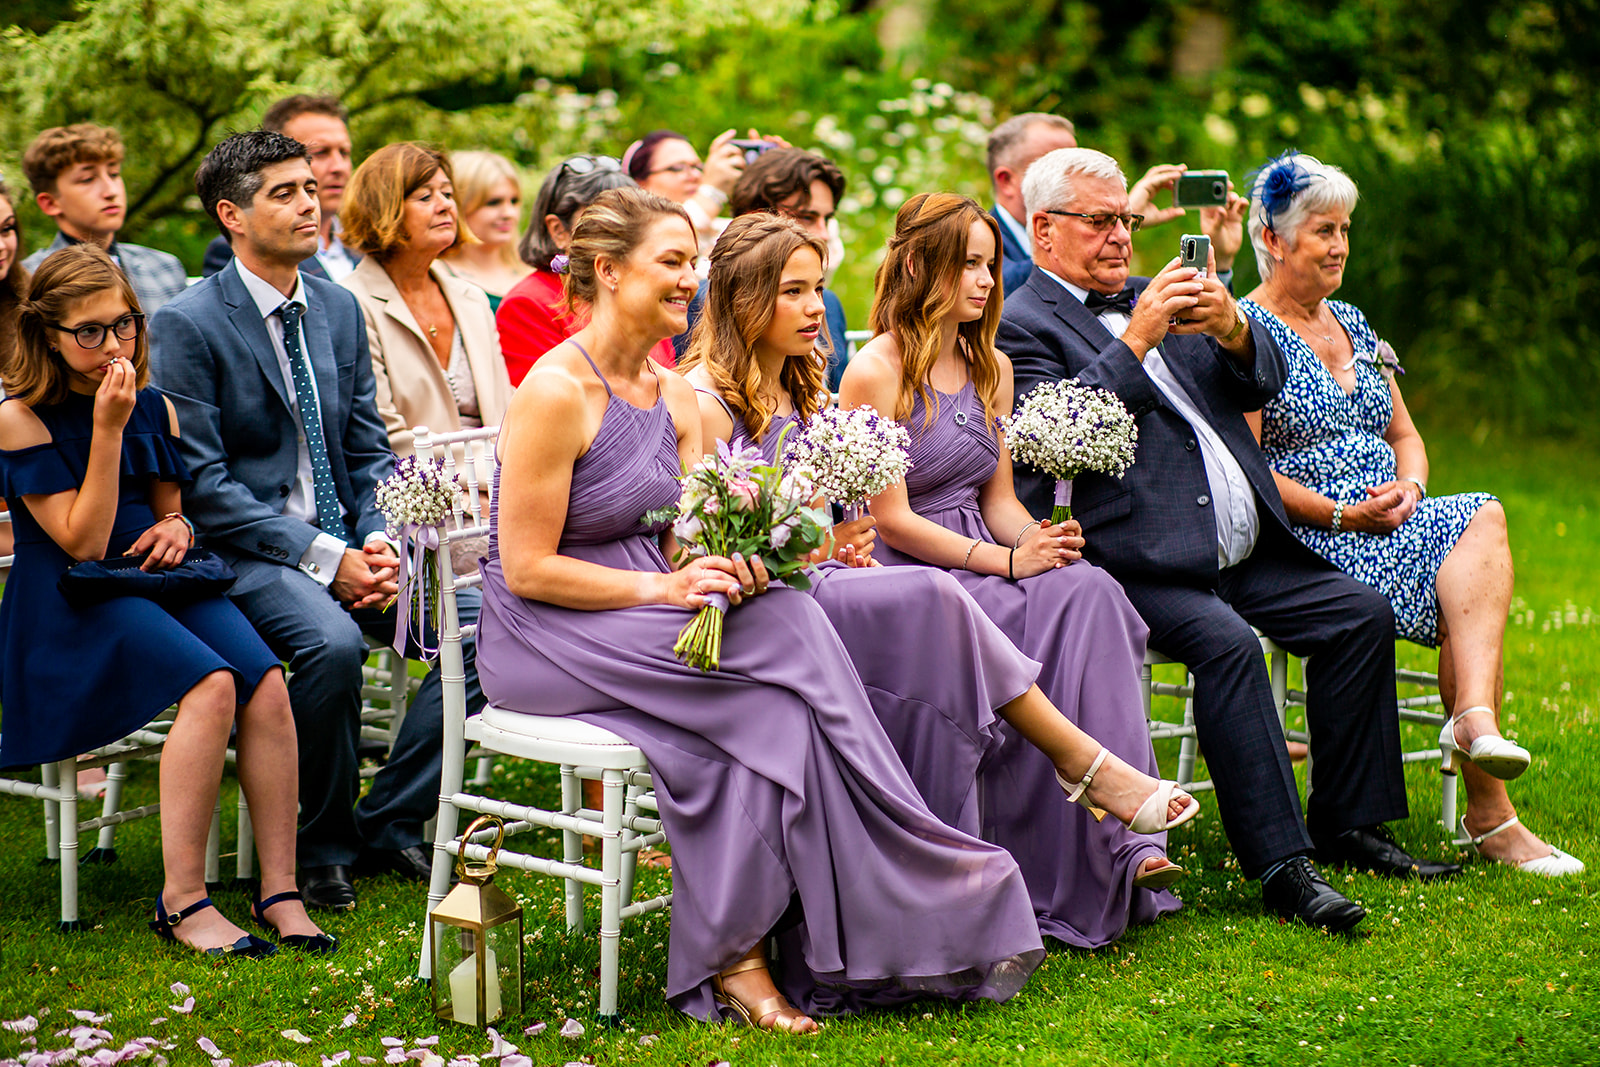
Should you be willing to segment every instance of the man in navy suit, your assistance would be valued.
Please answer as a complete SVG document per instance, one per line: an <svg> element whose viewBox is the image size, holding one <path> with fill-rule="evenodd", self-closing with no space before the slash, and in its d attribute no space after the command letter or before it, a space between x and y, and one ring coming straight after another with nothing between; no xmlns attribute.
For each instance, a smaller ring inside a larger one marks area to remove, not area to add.
<svg viewBox="0 0 1600 1067"><path fill-rule="evenodd" d="M262 129L281 133L304 144L309 152L321 215L317 252L300 264L301 273L338 282L352 272L363 256L342 243L338 219L343 193L353 171L352 143L347 124L347 110L333 97L299 94L276 101L263 112ZM207 278L225 267L233 255L229 241L220 236L207 245L200 274Z"/></svg>
<svg viewBox="0 0 1600 1067"><path fill-rule="evenodd" d="M1072 377L1118 394L1139 424L1136 462L1122 479L1088 473L1074 480L1071 503L1088 543L1083 554L1116 576L1151 630L1150 646L1188 666L1195 676L1195 719L1226 829L1245 876L1262 880L1264 901L1279 914L1331 930L1350 929L1365 911L1334 890L1312 867L1307 856L1397 875L1443 876L1460 868L1414 860L1395 844L1381 824L1406 816L1394 680L1394 623L1385 597L1326 563L1292 537L1272 475L1242 415L1265 404L1282 386L1287 364L1266 330L1246 317L1213 272L1201 277L1174 258L1152 279L1130 279L1131 230L1137 228L1121 170L1110 157L1089 149L1063 149L1043 156L1031 166L1023 185L1036 268L1021 288L1006 299L997 344L1012 359L1019 398L1042 382ZM1308 720L1316 763L1304 820L1254 625L1307 662ZM1018 495L1035 515L1049 515L1055 482L1037 470L1017 468Z"/></svg>
<svg viewBox="0 0 1600 1067"><path fill-rule="evenodd" d="M991 179L995 203L991 213L998 223L1002 239L1002 281L1005 295L1015 292L1032 272L1033 258L1021 183L1032 162L1056 149L1076 147L1075 130L1070 120L1052 113L1030 112L1011 117L992 131L987 142L986 162Z"/></svg>
<svg viewBox="0 0 1600 1067"><path fill-rule="evenodd" d="M359 807L356 750L365 644L358 618L395 595L398 560L375 501L375 486L392 471L394 459L375 402L375 385L362 312L350 291L298 269L319 247L317 186L304 145L280 133L260 130L233 135L211 150L195 176L202 204L231 242L233 261L162 308L153 319L151 361L155 379L181 413L182 448L194 479L185 507L207 543L239 574L230 595L267 642L291 667L290 693L299 744L301 824L297 847L304 900L313 908L354 908L353 867L366 846L362 862L416 874L428 868L420 830L437 805L441 697L433 677L411 707L390 758Z"/></svg>

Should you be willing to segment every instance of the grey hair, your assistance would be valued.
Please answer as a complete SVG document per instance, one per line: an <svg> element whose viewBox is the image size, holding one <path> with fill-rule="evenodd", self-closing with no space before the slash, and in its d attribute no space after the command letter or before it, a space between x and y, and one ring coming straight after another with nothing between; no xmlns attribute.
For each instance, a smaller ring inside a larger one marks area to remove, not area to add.
<svg viewBox="0 0 1600 1067"><path fill-rule="evenodd" d="M1335 211L1352 212L1358 200L1358 190L1352 179L1341 169L1304 153L1271 161L1258 175L1251 191L1252 201L1248 218L1248 230L1261 278L1265 280L1271 277L1278 264L1266 247L1265 233L1268 228L1262 193L1270 173L1282 166L1292 164L1311 177L1309 183L1299 192L1292 195L1288 205L1275 212L1271 227L1291 250L1296 246L1298 229L1308 215Z"/></svg>
<svg viewBox="0 0 1600 1067"><path fill-rule="evenodd" d="M1075 199L1076 193L1071 180L1073 176L1093 178L1116 183L1126 192L1127 181L1115 159L1097 150L1079 147L1053 150L1036 160L1028 169L1022 183L1022 192L1028 219L1025 224L1031 225L1031 218L1037 212L1066 206Z"/></svg>
<svg viewBox="0 0 1600 1067"><path fill-rule="evenodd" d="M987 141L986 166L992 178L996 170L1003 165L1011 165L1013 151L1025 138L1029 129L1036 124L1062 130L1075 136L1075 127L1070 120L1057 114L1041 112L1028 112L1013 116L1002 123L991 132Z"/></svg>

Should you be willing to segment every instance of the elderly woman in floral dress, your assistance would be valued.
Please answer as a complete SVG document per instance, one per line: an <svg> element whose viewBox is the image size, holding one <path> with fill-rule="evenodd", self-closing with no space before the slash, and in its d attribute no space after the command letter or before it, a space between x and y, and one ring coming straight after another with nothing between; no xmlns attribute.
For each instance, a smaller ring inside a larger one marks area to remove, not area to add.
<svg viewBox="0 0 1600 1067"><path fill-rule="evenodd" d="M1401 637L1439 650L1440 692L1450 717L1439 738L1446 768L1463 766L1468 802L1459 840L1490 859L1547 877L1583 871L1582 862L1546 844L1519 822L1503 783L1527 769L1530 753L1499 734L1499 710L1503 685L1503 635L1514 583L1505 512L1495 497L1481 492L1429 498L1427 451L1400 394L1397 357L1353 305L1328 299L1340 286L1350 249L1349 232L1358 190L1347 174L1312 157L1290 152L1263 166L1255 184L1248 226L1263 281L1240 306L1268 327L1289 361L1285 388L1259 415L1249 416L1271 466L1295 532L1310 548L1389 597Z"/></svg>

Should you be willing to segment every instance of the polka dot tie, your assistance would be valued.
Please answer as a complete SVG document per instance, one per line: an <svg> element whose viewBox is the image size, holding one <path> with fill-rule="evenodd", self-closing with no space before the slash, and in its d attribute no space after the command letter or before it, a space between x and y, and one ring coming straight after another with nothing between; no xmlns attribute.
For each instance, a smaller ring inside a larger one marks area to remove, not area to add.
<svg viewBox="0 0 1600 1067"><path fill-rule="evenodd" d="M283 327L285 348L290 368L303 430L309 448L315 501L320 528L324 532L344 540L346 531L334 481L316 392L313 385L310 368L302 352L300 324L303 312L299 304L285 303L279 310Z"/></svg>

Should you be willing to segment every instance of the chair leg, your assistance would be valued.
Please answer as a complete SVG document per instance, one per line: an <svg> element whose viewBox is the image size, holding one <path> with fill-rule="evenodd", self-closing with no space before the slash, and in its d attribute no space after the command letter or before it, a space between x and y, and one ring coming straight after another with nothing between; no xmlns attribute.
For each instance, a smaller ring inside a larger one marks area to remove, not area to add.
<svg viewBox="0 0 1600 1067"><path fill-rule="evenodd" d="M1198 747L1194 721L1193 677L1191 673L1187 677L1187 686L1189 693L1184 702L1184 733L1181 740L1177 774L1176 780L1179 786L1185 789L1194 782L1194 770L1197 759Z"/></svg>
<svg viewBox="0 0 1600 1067"><path fill-rule="evenodd" d="M1441 824L1448 833L1454 834L1458 830L1457 789L1459 779L1456 771L1442 770Z"/></svg>
<svg viewBox="0 0 1600 1067"><path fill-rule="evenodd" d="M220 884L221 805L220 795L213 810L210 828L207 839L205 859L205 883L209 886Z"/></svg>
<svg viewBox="0 0 1600 1067"><path fill-rule="evenodd" d="M598 1013L603 1020L614 1020L617 1013L617 995L620 945L621 901L620 896L622 815L624 800L623 771L609 768L602 772L604 800L602 818L603 823L600 943L600 985Z"/></svg>
<svg viewBox="0 0 1600 1067"><path fill-rule="evenodd" d="M561 768L561 793L562 811L570 816L582 808L582 785L572 766L563 764ZM583 883L569 878L565 882L566 914L569 933L582 933L584 929L582 891ZM563 862L575 865L582 863L582 835L572 830L562 830Z"/></svg>
<svg viewBox="0 0 1600 1067"><path fill-rule="evenodd" d="M60 816L59 803L53 795L47 794L42 802L45 828L46 860L52 862L60 862ZM46 790L56 790L60 783L60 765L56 763L41 764L41 783ZM74 788L76 770L74 766L73 775Z"/></svg>
<svg viewBox="0 0 1600 1067"><path fill-rule="evenodd" d="M492 781L492 759L487 756L481 756L477 761L475 775L472 783L475 787L484 788L490 785Z"/></svg>
<svg viewBox="0 0 1600 1067"><path fill-rule="evenodd" d="M78 855L78 797L76 785L76 759L71 758L56 763L59 816L61 914L60 929L64 932L79 930L83 927L79 920L78 893L79 884Z"/></svg>
<svg viewBox="0 0 1600 1067"><path fill-rule="evenodd" d="M125 783L127 776L127 766L124 762L107 764L105 788L102 800L102 817L110 817L121 809ZM114 841L116 824L105 825L99 830L96 845L83 856L82 862L86 864L113 864L117 858Z"/></svg>
<svg viewBox="0 0 1600 1067"><path fill-rule="evenodd" d="M254 876L254 850L253 827L245 794L241 787L237 801L237 828L236 879L242 881L250 879Z"/></svg>
<svg viewBox="0 0 1600 1067"><path fill-rule="evenodd" d="M632 901L638 856L638 851L629 851L622 854L619 895L623 906ZM637 803L638 786L628 783L624 796L623 815L630 818L637 816L639 809ZM623 830L623 842L637 835L628 830Z"/></svg>

